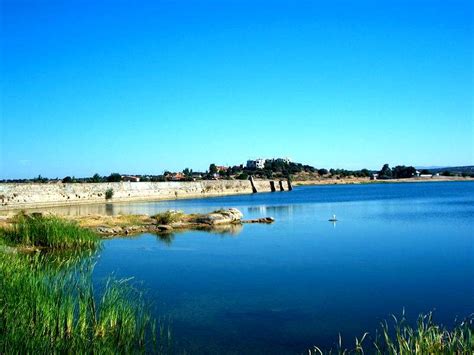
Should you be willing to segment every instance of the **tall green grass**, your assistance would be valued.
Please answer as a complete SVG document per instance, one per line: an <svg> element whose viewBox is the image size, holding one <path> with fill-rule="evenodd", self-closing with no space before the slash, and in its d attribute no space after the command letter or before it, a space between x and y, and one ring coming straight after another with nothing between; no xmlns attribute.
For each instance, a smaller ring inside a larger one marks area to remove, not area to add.
<svg viewBox="0 0 474 355"><path fill-rule="evenodd" d="M157 328L156 322L151 317L142 295L125 280L110 279L101 290L95 290L92 279L93 265L93 255L100 245L100 239L94 233L75 224L53 216L29 215L21 213L16 216L13 225L0 230L0 244L7 244L0 251L0 354L37 353L98 353L103 354L153 352L165 352L169 346L170 338L169 330L162 326ZM31 256L19 253L7 246L33 246L48 251Z"/></svg>
<svg viewBox="0 0 474 355"><path fill-rule="evenodd" d="M157 339L156 334L169 337L166 328L157 329L156 323L152 320L142 295L126 281L109 279L101 293L94 289L91 275L93 266L91 262L81 262L77 264L59 261L54 262L43 256L31 257L19 254L8 254L0 253L0 353L114 353L158 352L165 349L166 342L162 339Z"/></svg>
<svg viewBox="0 0 474 355"><path fill-rule="evenodd" d="M15 217L14 222L11 226L0 229L0 237L8 244L18 246L27 246L40 247L52 249L92 248L98 247L100 241L97 235L90 230L81 227L76 224L54 216L33 216L20 213Z"/></svg>
<svg viewBox="0 0 474 355"><path fill-rule="evenodd" d="M324 351L317 347L309 350L309 355L336 354L384 354L395 355L424 354L474 354L474 318L471 316L450 330L442 326L436 324L433 320L433 315L431 312L426 315L420 315L415 328L409 325L403 312L400 320L395 317L393 327L386 322L381 323L381 330L375 334L375 338L369 341L369 334L365 333L360 339L356 338L353 348L347 348L343 346L341 336L339 336L339 341L336 349L330 349Z"/></svg>

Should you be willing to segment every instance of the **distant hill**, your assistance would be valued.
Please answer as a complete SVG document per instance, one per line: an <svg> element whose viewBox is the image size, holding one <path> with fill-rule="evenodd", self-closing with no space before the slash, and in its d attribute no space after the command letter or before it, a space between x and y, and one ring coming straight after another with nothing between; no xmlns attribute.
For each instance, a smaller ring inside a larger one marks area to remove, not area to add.
<svg viewBox="0 0 474 355"><path fill-rule="evenodd" d="M457 166L455 167L429 167L425 168L419 167L417 168L418 170L423 169L427 169L431 171L433 173L440 173L444 171L448 171L454 173L459 173L459 174L463 173L467 173L471 174L474 173L474 166Z"/></svg>

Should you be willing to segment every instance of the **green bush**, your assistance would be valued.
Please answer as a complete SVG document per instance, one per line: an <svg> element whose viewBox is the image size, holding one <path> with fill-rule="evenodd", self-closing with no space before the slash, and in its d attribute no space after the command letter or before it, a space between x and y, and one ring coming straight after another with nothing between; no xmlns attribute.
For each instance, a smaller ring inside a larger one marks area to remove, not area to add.
<svg viewBox="0 0 474 355"><path fill-rule="evenodd" d="M184 214L180 211L168 211L160 213L159 213L151 217L156 220L157 224L166 225L177 222L179 222L182 218Z"/></svg>
<svg viewBox="0 0 474 355"><path fill-rule="evenodd" d="M105 199L107 200L112 199L112 198L114 194L114 190L111 188L110 188L106 190L105 195Z"/></svg>

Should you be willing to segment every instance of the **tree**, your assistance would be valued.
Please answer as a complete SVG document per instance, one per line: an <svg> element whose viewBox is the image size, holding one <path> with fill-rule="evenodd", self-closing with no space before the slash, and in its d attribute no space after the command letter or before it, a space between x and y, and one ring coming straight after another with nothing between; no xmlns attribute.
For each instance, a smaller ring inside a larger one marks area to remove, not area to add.
<svg viewBox="0 0 474 355"><path fill-rule="evenodd" d="M211 165L210 163L209 169L209 173L212 174L216 174L218 171L216 166L213 162Z"/></svg>
<svg viewBox="0 0 474 355"><path fill-rule="evenodd" d="M364 168L365 169L360 170L360 176L364 177L368 177L370 176L370 172L369 170Z"/></svg>
<svg viewBox="0 0 474 355"><path fill-rule="evenodd" d="M110 177L107 177L107 181L110 182L120 182L122 179L120 174L118 173L113 173L108 176Z"/></svg>
<svg viewBox="0 0 474 355"><path fill-rule="evenodd" d="M192 177L192 169L186 168L183 170L183 174L187 177Z"/></svg>
<svg viewBox="0 0 474 355"><path fill-rule="evenodd" d="M33 179L33 182L41 183L45 183L48 182L49 179L48 178L44 178L40 175L38 175L38 177Z"/></svg>
<svg viewBox="0 0 474 355"><path fill-rule="evenodd" d="M242 173L236 177L237 179L242 180L247 180L249 176L247 175L249 174L243 173Z"/></svg>
<svg viewBox="0 0 474 355"><path fill-rule="evenodd" d="M323 168L321 169L320 169L317 171L320 176L326 175L328 174L328 170Z"/></svg>
<svg viewBox="0 0 474 355"><path fill-rule="evenodd" d="M407 166L397 166L392 169L392 177L395 178L409 178L413 177L416 173L416 169L414 167L410 166L406 167Z"/></svg>
<svg viewBox="0 0 474 355"><path fill-rule="evenodd" d="M72 182L72 178L69 176L67 176L62 179L62 183L70 183Z"/></svg>
<svg viewBox="0 0 474 355"><path fill-rule="evenodd" d="M378 177L380 179L391 179L392 177L392 171L389 166L389 164L384 164L382 168L379 172Z"/></svg>
<svg viewBox="0 0 474 355"><path fill-rule="evenodd" d="M266 178L269 179L273 178L273 171L271 170L265 169L264 172Z"/></svg>
<svg viewBox="0 0 474 355"><path fill-rule="evenodd" d="M102 177L98 174L96 172L96 175L95 173L91 179L91 182L96 183L98 183L102 181Z"/></svg>

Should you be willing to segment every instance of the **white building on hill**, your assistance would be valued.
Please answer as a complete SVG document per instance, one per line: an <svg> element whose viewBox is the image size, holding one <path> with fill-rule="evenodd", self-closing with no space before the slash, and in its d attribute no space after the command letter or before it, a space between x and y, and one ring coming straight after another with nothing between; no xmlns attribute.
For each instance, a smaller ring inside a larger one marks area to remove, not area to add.
<svg viewBox="0 0 474 355"><path fill-rule="evenodd" d="M252 160L248 160L246 166L250 169L264 169L266 160L264 159L258 158L260 159Z"/></svg>

